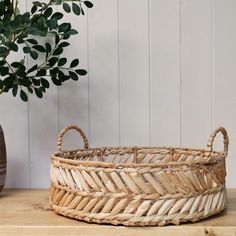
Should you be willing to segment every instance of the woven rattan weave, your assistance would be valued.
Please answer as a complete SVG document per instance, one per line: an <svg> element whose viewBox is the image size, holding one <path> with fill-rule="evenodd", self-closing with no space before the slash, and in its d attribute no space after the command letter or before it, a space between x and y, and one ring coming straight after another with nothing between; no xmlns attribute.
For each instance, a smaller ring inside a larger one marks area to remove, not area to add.
<svg viewBox="0 0 236 236"><path fill-rule="evenodd" d="M226 130L221 127L215 130L211 135L206 149L195 149L164 147L121 147L89 148L86 136L82 130L75 126L69 126L61 131L58 138L58 151L51 156L51 176L50 203L55 212L70 218L91 222L130 226L161 226L169 224L178 224L189 221L194 222L218 213L224 210L226 203L225 176L226 176L225 161L228 151L228 138ZM68 150L62 150L62 142L64 134L71 129L77 130L82 136L84 143L84 149ZM213 151L213 144L215 137L219 133L223 134L224 151Z"/></svg>

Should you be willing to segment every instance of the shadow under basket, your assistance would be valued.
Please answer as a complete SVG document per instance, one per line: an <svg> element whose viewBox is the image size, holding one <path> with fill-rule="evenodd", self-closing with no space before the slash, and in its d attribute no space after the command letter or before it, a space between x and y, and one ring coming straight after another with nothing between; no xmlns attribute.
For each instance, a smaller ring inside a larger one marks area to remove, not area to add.
<svg viewBox="0 0 236 236"><path fill-rule="evenodd" d="M222 212L226 208L225 169L225 158L228 152L228 136L226 130L222 127L215 130L210 136L206 149L199 149L164 147L121 147L89 148L86 136L82 130L75 126L69 126L62 130L58 138L58 151L51 156L51 172L50 203L53 210L60 215L88 222L130 226L163 226L169 224L179 224L183 222L194 222ZM72 129L77 130L82 136L84 143L84 149L68 150L62 150L62 141L65 133ZM223 133L224 151L213 151L214 138L219 133Z"/></svg>

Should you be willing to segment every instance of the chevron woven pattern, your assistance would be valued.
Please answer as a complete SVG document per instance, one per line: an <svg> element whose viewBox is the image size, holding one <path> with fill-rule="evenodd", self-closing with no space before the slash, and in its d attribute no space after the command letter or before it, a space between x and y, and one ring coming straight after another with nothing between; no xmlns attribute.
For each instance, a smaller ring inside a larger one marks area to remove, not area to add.
<svg viewBox="0 0 236 236"><path fill-rule="evenodd" d="M225 178L226 174L225 167L225 159L228 149L228 137L224 128L219 128L210 136L207 149L192 149L156 147L108 148L101 148L89 149L87 138L80 128L73 126L64 129L60 134L58 140L58 152L51 156L51 175L50 204L56 213L72 218L89 222L115 224L113 225L139 226L177 224L190 221L194 222L218 213L224 210L226 203ZM62 151L61 146L64 134L71 129L75 129L80 132L85 144L84 149ZM223 134L224 142L224 151L218 152L212 150L214 138L219 131Z"/></svg>

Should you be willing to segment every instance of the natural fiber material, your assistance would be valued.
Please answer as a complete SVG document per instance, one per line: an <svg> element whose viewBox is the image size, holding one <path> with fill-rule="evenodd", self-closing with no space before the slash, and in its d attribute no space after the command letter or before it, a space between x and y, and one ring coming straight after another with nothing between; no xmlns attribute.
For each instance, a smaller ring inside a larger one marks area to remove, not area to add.
<svg viewBox="0 0 236 236"><path fill-rule="evenodd" d="M70 126L62 130L58 138L58 151L51 156L51 175L50 204L56 213L72 218L89 222L115 224L113 225L139 226L177 224L190 221L194 222L218 213L224 210L226 203L225 178L226 174L225 167L225 160L228 150L228 138L226 130L221 127L215 130L209 138L207 149L194 149L163 147L126 147L88 148L88 141L83 131L75 126ZM77 130L82 136L84 143L84 149L68 150L62 150L62 142L64 134L71 129ZM224 142L224 151L213 151L214 138L218 133L222 133Z"/></svg>

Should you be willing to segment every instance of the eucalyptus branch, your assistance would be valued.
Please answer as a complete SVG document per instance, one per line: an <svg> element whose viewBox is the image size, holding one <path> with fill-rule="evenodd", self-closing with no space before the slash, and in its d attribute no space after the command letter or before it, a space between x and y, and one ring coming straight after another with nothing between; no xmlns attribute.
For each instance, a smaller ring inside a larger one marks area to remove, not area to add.
<svg viewBox="0 0 236 236"><path fill-rule="evenodd" d="M17 4L19 0L3 1L6 5L0 13L0 36L1 40L0 51L0 94L11 91L15 97L18 93L23 101L28 101L28 96L26 90L40 98L42 98L44 94L49 87L51 81L57 86L59 86L69 79L78 80L79 76L83 76L87 73L86 70L78 68L79 64L79 59L75 58L70 61L63 54L66 47L71 46L67 39L78 33L71 25L70 22L63 22L64 14L51 6L56 5L61 5L65 13L72 13L78 16L84 14L83 7L91 8L93 5L90 1L74 0L50 0L46 3L38 1L33 2L32 7L30 12L19 13ZM12 52L16 52L20 49L22 44L24 45L23 49L23 53L28 55L34 60L30 62L30 68L26 68L24 59L16 60L10 63L7 58ZM45 59L38 65L38 59L41 54L46 54ZM43 40L53 35L54 42L43 42ZM38 40L40 37L40 43Z"/></svg>
<svg viewBox="0 0 236 236"><path fill-rule="evenodd" d="M57 45L55 45L51 52L50 52L45 60L42 64L38 66L38 69L42 68L48 61L51 57L57 48ZM61 40L60 38L59 43Z"/></svg>

